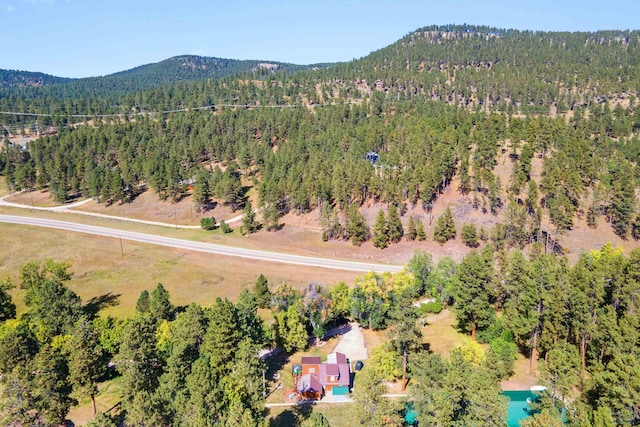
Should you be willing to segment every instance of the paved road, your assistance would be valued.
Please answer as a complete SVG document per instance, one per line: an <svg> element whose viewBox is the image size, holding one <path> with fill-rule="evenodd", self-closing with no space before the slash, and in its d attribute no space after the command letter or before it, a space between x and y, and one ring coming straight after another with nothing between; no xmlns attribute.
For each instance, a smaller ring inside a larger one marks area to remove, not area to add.
<svg viewBox="0 0 640 427"><path fill-rule="evenodd" d="M0 222L36 226L117 238L175 248L266 261L314 267L319 267L349 271L368 272L372 271L381 272L398 272L402 270L402 266L349 261L296 255L240 248L214 244L197 242L148 234L115 229L55 220L8 215L0 215Z"/></svg>

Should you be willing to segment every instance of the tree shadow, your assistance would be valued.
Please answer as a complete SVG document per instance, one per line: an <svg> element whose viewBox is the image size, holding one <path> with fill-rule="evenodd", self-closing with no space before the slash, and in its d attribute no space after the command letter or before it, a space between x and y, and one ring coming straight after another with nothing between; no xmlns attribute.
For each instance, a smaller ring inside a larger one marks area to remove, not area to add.
<svg viewBox="0 0 640 427"><path fill-rule="evenodd" d="M287 427L299 425L310 417L313 410L313 403L310 402L300 403L285 410L279 414L274 418L270 420L269 425L271 427Z"/></svg>
<svg viewBox="0 0 640 427"><path fill-rule="evenodd" d="M298 425L297 422L296 416L293 409L294 408L285 410L279 414L274 418L270 419L269 426L272 427L288 427Z"/></svg>
<svg viewBox="0 0 640 427"><path fill-rule="evenodd" d="M146 187L142 187L129 191L126 196L125 199L120 202L120 205L123 205L125 203L132 203L136 198L144 193L148 190Z"/></svg>
<svg viewBox="0 0 640 427"><path fill-rule="evenodd" d="M426 342L428 343L422 343L420 350L421 351L423 351L429 354L431 354L434 352L431 350L431 346L430 343Z"/></svg>
<svg viewBox="0 0 640 427"><path fill-rule="evenodd" d="M119 299L122 294L112 294L110 291L109 293L99 296L91 298L85 305L84 307L87 312L93 316L95 316L100 310L104 308L111 307L119 305Z"/></svg>
<svg viewBox="0 0 640 427"><path fill-rule="evenodd" d="M274 226L268 227L266 227L266 229L267 231L272 232L281 231L285 226L285 224L284 223L280 223Z"/></svg>
<svg viewBox="0 0 640 427"><path fill-rule="evenodd" d="M275 377L275 374L279 372L289 361L289 354L283 351L282 352L276 353L269 357L265 359L265 363L267 368L266 375L266 379L269 381L276 382L280 379Z"/></svg>

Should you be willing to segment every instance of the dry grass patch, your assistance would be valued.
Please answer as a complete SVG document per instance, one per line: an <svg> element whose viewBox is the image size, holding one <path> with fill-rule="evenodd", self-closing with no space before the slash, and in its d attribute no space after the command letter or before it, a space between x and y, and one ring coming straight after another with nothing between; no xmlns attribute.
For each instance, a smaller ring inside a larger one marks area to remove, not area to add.
<svg viewBox="0 0 640 427"><path fill-rule="evenodd" d="M469 338L465 335L457 331L455 315L448 310L444 310L436 316L430 316L427 325L421 329L423 336L423 342L428 345L431 352L447 357L449 356L451 350L456 347L461 346Z"/></svg>
<svg viewBox="0 0 640 427"><path fill-rule="evenodd" d="M113 408L121 400L120 391L122 377L116 377L116 378L99 384L99 390L96 396L96 407L98 412L105 412ZM75 396L78 401L78 405L72 407L67 415L67 419L73 422L73 425L84 425L93 419L93 414L90 400L84 396Z"/></svg>
<svg viewBox="0 0 640 427"><path fill-rule="evenodd" d="M13 194L6 199L4 199L8 202L26 205L28 206L47 207L51 207L60 206L55 201L52 194L48 192L44 191L37 191L27 191Z"/></svg>
<svg viewBox="0 0 640 427"><path fill-rule="evenodd" d="M185 197L179 202L175 203L168 201L159 200L157 194L151 191L146 191L138 195L131 203L115 203L106 207L104 203L98 204L95 200L73 209L79 211L92 212L115 216L173 224L177 223L183 225L199 225L200 221L203 217L208 217L213 216L217 219L227 219L240 214L241 211L232 212L230 208L221 204L214 204L215 208L204 213L198 212L194 209L191 197Z"/></svg>
<svg viewBox="0 0 640 427"><path fill-rule="evenodd" d="M364 337L365 346L369 355L371 354L372 349L388 341L387 337L388 329L375 331L369 328L362 328L362 332Z"/></svg>
<svg viewBox="0 0 640 427"><path fill-rule="evenodd" d="M0 197L2 197L8 194L9 194L9 192L6 184L6 180L4 176L0 176Z"/></svg>
<svg viewBox="0 0 640 427"><path fill-rule="evenodd" d="M299 289L304 288L310 281L319 281L330 285L342 280L352 283L359 273L319 268L297 266L187 251L127 241L123 241L124 256L121 255L120 243L117 239L43 228L0 223L0 277L10 276L18 285L19 268L29 260L41 260L48 258L71 263L73 276L68 285L85 303L98 298L103 306L101 313L122 317L133 315L138 296L144 290L152 290L159 281L170 291L172 302L177 305L196 303L206 306L212 304L217 297L235 299L243 288L252 286L259 274L264 274L271 284L286 282ZM21 310L25 309L20 289L14 289L14 297Z"/></svg>
<svg viewBox="0 0 640 427"><path fill-rule="evenodd" d="M299 405L288 407L279 407L269 408L268 413L268 417L273 427L290 427L299 423L310 416L312 412L320 412L326 417L332 427L352 427L354 424L353 411L354 403L343 403L341 404L327 404Z"/></svg>

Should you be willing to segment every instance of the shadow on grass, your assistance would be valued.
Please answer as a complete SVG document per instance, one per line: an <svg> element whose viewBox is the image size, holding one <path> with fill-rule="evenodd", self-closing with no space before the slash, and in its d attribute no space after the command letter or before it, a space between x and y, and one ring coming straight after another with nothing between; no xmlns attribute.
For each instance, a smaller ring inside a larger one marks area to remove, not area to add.
<svg viewBox="0 0 640 427"><path fill-rule="evenodd" d="M313 410L312 404L299 404L283 411L274 418L270 420L269 425L271 427L287 427L299 425L310 417Z"/></svg>
<svg viewBox="0 0 640 427"><path fill-rule="evenodd" d="M289 361L289 354L283 351L276 353L265 359L265 363L267 367L266 379L270 381L277 382L280 378L275 378L275 374L279 372Z"/></svg>
<svg viewBox="0 0 640 427"><path fill-rule="evenodd" d="M86 304L85 309L92 315L96 315L100 310L104 308L111 307L119 305L119 299L122 294L112 294L110 291L109 293L99 296L91 298Z"/></svg>

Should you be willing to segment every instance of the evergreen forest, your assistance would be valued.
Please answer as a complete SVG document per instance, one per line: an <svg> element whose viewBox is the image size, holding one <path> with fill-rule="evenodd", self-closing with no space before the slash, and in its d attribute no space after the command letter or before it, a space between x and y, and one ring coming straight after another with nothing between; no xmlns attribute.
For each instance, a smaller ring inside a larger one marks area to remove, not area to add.
<svg viewBox="0 0 640 427"><path fill-rule="evenodd" d="M523 31L464 25L426 26L367 56L347 63L303 65L184 56L102 77L71 79L0 69L0 173L10 192L46 190L58 204L90 196L106 206L129 203L146 190L169 205L190 197L197 212L206 213L215 201L243 214L241 234L278 233L286 215L316 213L321 227L317 240L341 242L355 252L368 241L380 252L402 241L432 240L443 246L458 238L469 248L458 260L417 251L401 274L366 274L352 283L328 287L314 281L302 290L261 277L234 302L221 298L209 307L175 307L162 283L140 295L133 318L104 317L65 286L73 277L71 264L50 260L26 262L15 285L8 279L0 282L0 347L1 419L7 425L59 425L79 398L92 400L95 418L89 425L240 426L280 425L265 418L264 399L273 383L274 366L258 352L275 347L289 356L322 340L329 329L351 319L374 331L386 331L387 341L373 351L354 391L353 425L403 425L404 403L380 397L386 381L399 381L418 413L419 425L506 425L506 406L499 383L512 375L518 353L547 388L527 426L593 426L640 425L640 170L640 31L558 32ZM454 313L458 330L471 339L446 357L431 353L421 340L427 316L445 309ZM473 211L492 218L492 229L484 229L448 207L436 220L432 235L426 235L423 221L406 212L430 212L446 191L469 197ZM607 229L633 249L624 251L610 244L586 248L570 262L560 242L583 222L594 231ZM118 378L122 400L112 413L99 413L94 404L99 384ZM321 413L297 419L299 425L328 426ZM24 294L25 313L19 315L13 299ZM202 219L204 229L217 228L215 217ZM374 205L379 213L373 221L362 213ZM225 233L234 231L222 221Z"/></svg>

